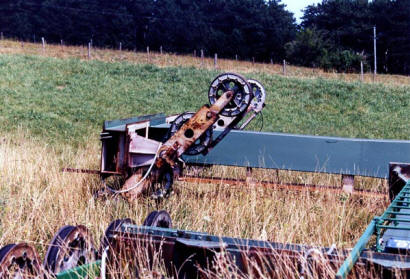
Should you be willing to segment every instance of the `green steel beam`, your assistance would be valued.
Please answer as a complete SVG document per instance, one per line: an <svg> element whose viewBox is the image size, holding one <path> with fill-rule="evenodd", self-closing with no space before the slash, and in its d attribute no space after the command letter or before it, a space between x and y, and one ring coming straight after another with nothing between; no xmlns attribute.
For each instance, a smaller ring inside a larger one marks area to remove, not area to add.
<svg viewBox="0 0 410 279"><path fill-rule="evenodd" d="M399 230L409 230L410 232L410 227L402 226L395 226L381 225L377 225L378 228L388 229Z"/></svg>
<svg viewBox="0 0 410 279"><path fill-rule="evenodd" d="M386 229L401 230L410 231L410 226L396 226L382 225L386 222L398 221L403 222L410 222L407 220L403 220L395 218L390 218L391 213L393 208L399 207L394 205L399 202L398 200L401 194L408 191L410 188L410 182L409 180L396 197L384 212L381 217L375 217L368 226L365 231L356 244L353 248L351 252L337 272L336 277L338 279L345 279L351 270L358 259L361 253L366 246L372 235L376 232L377 234L377 250L379 251L380 249L378 241L380 236L380 229ZM409 209L409 206L403 206L399 208Z"/></svg>
<svg viewBox="0 0 410 279"><path fill-rule="evenodd" d="M351 251L349 255L345 260L342 265L339 269L336 275L336 279L345 279L352 269L354 265L359 258L362 251L363 251L374 232L376 223L378 218L374 218L371 222L366 229L354 247Z"/></svg>
<svg viewBox="0 0 410 279"><path fill-rule="evenodd" d="M410 157L410 140L384 140L362 139L315 136L262 132L241 131L236 130L231 132L205 156L201 155L195 156L184 156L184 161L193 164L207 164L276 169L284 169L298 171L330 173L384 178L388 177L388 166L390 162L407 162ZM215 130L214 137L218 136L220 132Z"/></svg>
<svg viewBox="0 0 410 279"><path fill-rule="evenodd" d="M98 261L88 264L77 267L57 274L57 279L82 279L86 278L91 279L96 278L100 276L100 270L101 260L98 260Z"/></svg>
<svg viewBox="0 0 410 279"><path fill-rule="evenodd" d="M386 211L386 213L393 215L399 215L406 216L410 216L410 213L400 213L400 211Z"/></svg>

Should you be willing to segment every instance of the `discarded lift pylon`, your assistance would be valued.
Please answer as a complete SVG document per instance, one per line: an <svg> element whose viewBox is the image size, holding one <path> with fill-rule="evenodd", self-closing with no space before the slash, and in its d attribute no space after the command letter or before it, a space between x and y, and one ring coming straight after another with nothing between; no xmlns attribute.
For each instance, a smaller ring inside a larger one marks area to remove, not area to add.
<svg viewBox="0 0 410 279"><path fill-rule="evenodd" d="M218 75L211 83L208 93L209 105L202 106L196 113L186 112L176 116L167 117L165 121L172 124L165 134L152 132L149 128L151 123L158 119L154 116L148 116L137 119L127 119L109 122L105 122L101 136L102 145L101 168L100 174L106 190L123 195L130 203L141 194L151 192L153 198L161 198L170 194L174 179L180 175L184 164L180 158L183 155L191 155L206 154L214 147L233 129L244 129L265 106L265 91L261 83L255 80L247 80L238 74L230 73ZM113 175L123 177L126 181L116 189L106 180ZM214 136L215 129L221 132L218 136Z"/></svg>

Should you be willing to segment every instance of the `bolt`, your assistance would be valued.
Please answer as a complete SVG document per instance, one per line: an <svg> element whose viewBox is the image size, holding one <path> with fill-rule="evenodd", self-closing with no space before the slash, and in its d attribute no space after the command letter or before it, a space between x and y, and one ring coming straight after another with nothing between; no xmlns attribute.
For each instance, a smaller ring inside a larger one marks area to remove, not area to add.
<svg viewBox="0 0 410 279"><path fill-rule="evenodd" d="M212 112L208 111L206 114L207 119L210 119L212 116Z"/></svg>

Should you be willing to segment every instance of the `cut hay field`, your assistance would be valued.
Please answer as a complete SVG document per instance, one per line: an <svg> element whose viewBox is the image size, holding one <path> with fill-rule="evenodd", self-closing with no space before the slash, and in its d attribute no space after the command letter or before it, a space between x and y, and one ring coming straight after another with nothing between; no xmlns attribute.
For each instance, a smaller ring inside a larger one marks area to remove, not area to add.
<svg viewBox="0 0 410 279"><path fill-rule="evenodd" d="M103 120L161 112L172 114L195 110L207 102L207 92L210 82L220 71L190 67L173 67L123 62L87 61L71 58L65 59L16 54L1 54L0 59L0 247L12 242L27 241L34 244L43 257L48 243L59 227L65 224L84 224L92 231L96 245L109 222L117 218L131 217L140 225L149 211L156 209L165 209L171 213L175 227L206 232L213 234L262 239L279 242L302 243L324 246L351 247L359 237L373 216L381 213L387 204L386 199L379 199L318 192L294 192L246 186L232 189L223 184L207 185L179 182L175 184L176 193L169 199L158 205L147 199L140 199L136 205L130 205L120 198L102 200L93 198L93 192L101 187L98 178L92 175L61 173L61 167L71 167L99 169L99 134ZM410 86L360 83L321 78L309 78L285 77L259 71L238 71L248 77L260 80L266 87L267 99L262 130L269 131L351 137L409 139L409 99ZM334 177L312 175L295 177L294 173L282 171L283 180L301 179L307 183L332 184ZM218 168L221 175L237 177L242 174L230 168ZM385 185L385 180L371 180L367 186L377 188ZM261 127L261 121L255 121L254 129Z"/></svg>

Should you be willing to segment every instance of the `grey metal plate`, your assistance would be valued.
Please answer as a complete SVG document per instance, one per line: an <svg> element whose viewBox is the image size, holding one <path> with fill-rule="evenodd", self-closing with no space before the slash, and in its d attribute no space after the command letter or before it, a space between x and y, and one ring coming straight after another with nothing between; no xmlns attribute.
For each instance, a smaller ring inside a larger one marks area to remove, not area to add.
<svg viewBox="0 0 410 279"><path fill-rule="evenodd" d="M147 115L129 118L124 119L114 120L104 121L103 127L104 131L112 131L121 132L125 131L125 130L127 124L133 123L150 120L151 121L150 125L157 125L161 124L165 122L165 115L163 114L150 114L152 115Z"/></svg>
<svg viewBox="0 0 410 279"><path fill-rule="evenodd" d="M402 140L378 140L300 135L289 134L245 131L232 131L212 150L205 156L201 155L195 156L184 156L184 160L189 163L212 164L221 165L258 167L276 169L286 169L298 171L332 173L367 176L383 178L388 177L388 162L410 162L410 141ZM216 136L220 133L215 131Z"/></svg>

